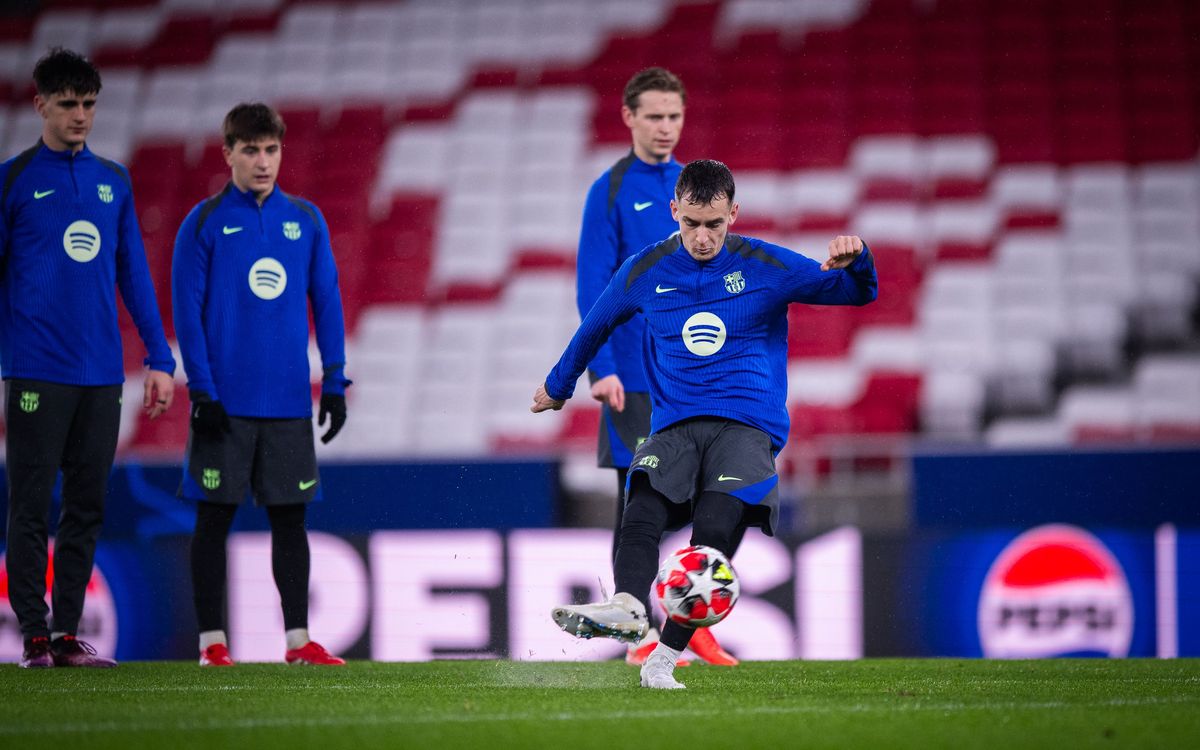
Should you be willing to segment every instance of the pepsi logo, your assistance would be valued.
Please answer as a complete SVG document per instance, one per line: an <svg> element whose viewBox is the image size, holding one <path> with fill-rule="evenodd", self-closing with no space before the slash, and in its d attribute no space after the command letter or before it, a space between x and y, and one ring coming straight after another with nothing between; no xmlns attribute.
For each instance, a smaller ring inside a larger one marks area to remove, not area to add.
<svg viewBox="0 0 1200 750"><path fill-rule="evenodd" d="M1055 524L1038 527L1019 535L996 558L985 579L978 607L978 625L983 655L990 658L1036 658L1072 655L1127 657L1132 639L1134 613L1130 588L1120 563L1100 540L1079 527Z"/></svg>

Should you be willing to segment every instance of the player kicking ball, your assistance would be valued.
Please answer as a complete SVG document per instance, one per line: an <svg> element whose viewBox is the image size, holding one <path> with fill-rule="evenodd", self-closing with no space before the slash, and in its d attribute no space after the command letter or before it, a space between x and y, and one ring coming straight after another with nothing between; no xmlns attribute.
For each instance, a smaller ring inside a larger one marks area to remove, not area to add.
<svg viewBox="0 0 1200 750"><path fill-rule="evenodd" d="M793 251L756 239L728 234L738 215L733 175L721 162L702 160L689 163L679 174L671 207L678 233L631 256L620 267L533 398L532 412L561 409L581 374L616 326L640 312L646 323L644 352L652 403L650 435L635 452L628 477L628 502L620 530L614 571L617 593L606 602L555 607L551 614L556 623L571 635L637 641L650 629L642 600L658 568L659 544L666 531L693 523L692 544L713 547L728 558L746 528L757 526L772 536L777 522L779 502L774 458L785 444L790 426L786 407L787 309L790 303L864 305L877 297L877 278L871 253L858 236L838 236L829 243L829 257L822 265ZM695 630L672 621L665 624L658 644L640 669L641 686L657 689L683 689L673 673Z"/></svg>

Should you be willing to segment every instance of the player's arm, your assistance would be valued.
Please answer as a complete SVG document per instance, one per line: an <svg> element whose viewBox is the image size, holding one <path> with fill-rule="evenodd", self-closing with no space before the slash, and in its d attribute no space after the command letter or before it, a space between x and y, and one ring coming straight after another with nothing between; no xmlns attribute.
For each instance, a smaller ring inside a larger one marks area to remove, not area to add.
<svg viewBox="0 0 1200 750"><path fill-rule="evenodd" d="M324 444L330 442L340 431L346 420L345 390L352 382L345 377L345 336L344 315L335 259L330 242L328 226L319 210L313 205L314 214L318 225L310 267L308 294L312 308L318 348L321 354L323 373L318 425L323 426L329 420L330 426L321 439Z"/></svg>
<svg viewBox="0 0 1200 750"><path fill-rule="evenodd" d="M202 236L198 229L199 206L192 210L179 229L175 242L172 266L172 302L175 331L188 381L189 396L194 403L219 400L212 373L203 320L206 301L211 248L210 241Z"/></svg>
<svg viewBox="0 0 1200 750"><path fill-rule="evenodd" d="M0 204L0 275L2 275L7 258L9 239L9 227L8 206L5 204ZM9 169L8 165L0 165L0 186L2 186L7 182Z"/></svg>
<svg viewBox="0 0 1200 750"><path fill-rule="evenodd" d="M577 294L577 304L580 320L584 319L603 293L619 267L620 250L615 211L609 210L608 195L611 177L607 175L594 183L589 191L583 212L576 268ZM588 365L589 377L592 383L611 377L616 378L616 364L611 345L605 341Z"/></svg>
<svg viewBox="0 0 1200 750"><path fill-rule="evenodd" d="M628 259L613 277L603 293L584 318L560 359L535 394L531 411L537 412L561 408L566 399L572 395L577 380L614 329L638 311L647 276L643 274L632 286L627 283L629 275L638 254Z"/></svg>
<svg viewBox="0 0 1200 750"><path fill-rule="evenodd" d="M123 301L137 328L147 352L144 362L148 369L143 391L143 407L151 419L157 418L171 406L174 398L174 375L176 364L166 339L135 208L131 189L122 203L116 252L116 266L117 280Z"/></svg>
<svg viewBox="0 0 1200 750"><path fill-rule="evenodd" d="M787 251L784 261L788 269L787 284L789 301L813 304L844 305L864 305L876 300L878 283L874 260L868 248L858 236L837 236L829 244L828 259L822 264L796 253Z"/></svg>

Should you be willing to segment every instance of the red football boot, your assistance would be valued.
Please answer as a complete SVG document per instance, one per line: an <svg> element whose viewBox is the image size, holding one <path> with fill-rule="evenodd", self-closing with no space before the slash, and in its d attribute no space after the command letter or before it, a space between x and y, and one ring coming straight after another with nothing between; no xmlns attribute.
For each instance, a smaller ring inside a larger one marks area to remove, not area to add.
<svg viewBox="0 0 1200 750"><path fill-rule="evenodd" d="M739 664L739 660L719 645L709 628L698 628L693 635L689 643L689 648L697 657L711 665L726 666L735 666Z"/></svg>
<svg viewBox="0 0 1200 750"><path fill-rule="evenodd" d="M199 665L203 667L225 667L234 666L235 664L230 655L226 644L217 643L211 645L202 651L199 660Z"/></svg>
<svg viewBox="0 0 1200 750"><path fill-rule="evenodd" d="M289 664L334 665L345 665L346 661L331 654L322 646L314 641L310 641L299 649L286 650L285 661Z"/></svg>

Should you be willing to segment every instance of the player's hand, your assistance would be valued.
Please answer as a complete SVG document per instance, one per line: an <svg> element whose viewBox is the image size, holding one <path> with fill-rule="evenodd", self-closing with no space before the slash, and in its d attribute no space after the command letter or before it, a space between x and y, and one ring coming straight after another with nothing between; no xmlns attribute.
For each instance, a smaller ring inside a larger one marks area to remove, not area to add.
<svg viewBox="0 0 1200 750"><path fill-rule="evenodd" d="M156 370L149 370L145 378L144 387L143 407L149 419L154 420L169 409L173 402L174 392L174 380L172 376L164 372Z"/></svg>
<svg viewBox="0 0 1200 750"><path fill-rule="evenodd" d="M212 400L193 400L191 415L191 426L194 433L200 436L216 439L231 431L231 425L228 415L220 401Z"/></svg>
<svg viewBox="0 0 1200 750"><path fill-rule="evenodd" d="M530 408L531 412L537 413L549 410L561 410L566 401L551 398L546 391L545 384L541 384L536 390L533 396L533 403Z"/></svg>
<svg viewBox="0 0 1200 750"><path fill-rule="evenodd" d="M321 396L319 409L318 426L324 426L328 417L330 424L329 428L321 438L322 444L328 444L340 431L346 422L347 412L345 396L339 394L325 393Z"/></svg>
<svg viewBox="0 0 1200 750"><path fill-rule="evenodd" d="M845 268L852 264L861 253L864 246L860 236L837 236L829 243L829 257L821 266L821 271L827 271Z"/></svg>
<svg viewBox="0 0 1200 750"><path fill-rule="evenodd" d="M618 375L614 374L597 380L591 387L591 394L592 398L605 404L617 412L623 412L625 405L625 391Z"/></svg>

